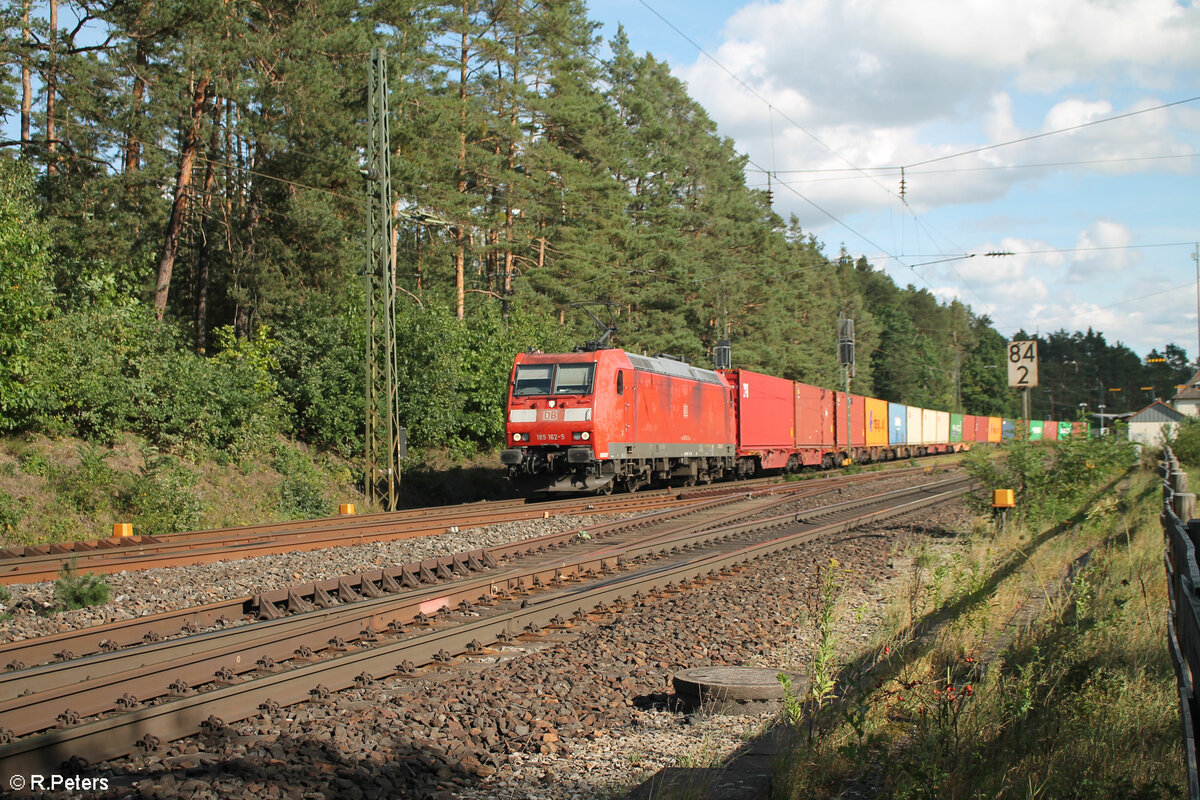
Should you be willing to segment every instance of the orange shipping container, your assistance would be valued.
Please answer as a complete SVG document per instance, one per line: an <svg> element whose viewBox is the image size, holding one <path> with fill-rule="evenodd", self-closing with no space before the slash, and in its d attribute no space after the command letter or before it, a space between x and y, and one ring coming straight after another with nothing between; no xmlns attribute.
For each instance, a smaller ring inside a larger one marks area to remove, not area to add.
<svg viewBox="0 0 1200 800"><path fill-rule="evenodd" d="M888 415L888 402L868 397L865 399L866 419L866 446L887 446L889 438Z"/></svg>
<svg viewBox="0 0 1200 800"><path fill-rule="evenodd" d="M1003 420L999 417L988 417L987 442L997 443L1001 441L1003 429Z"/></svg>

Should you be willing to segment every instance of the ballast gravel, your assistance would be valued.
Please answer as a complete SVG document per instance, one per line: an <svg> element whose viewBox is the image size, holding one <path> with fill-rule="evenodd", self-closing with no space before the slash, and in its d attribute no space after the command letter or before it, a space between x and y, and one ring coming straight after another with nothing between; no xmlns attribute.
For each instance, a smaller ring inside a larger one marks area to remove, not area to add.
<svg viewBox="0 0 1200 800"><path fill-rule="evenodd" d="M96 767L92 774L107 777L110 788L95 797L196 798L379 798L422 797L497 800L618 797L665 767L721 767L731 754L776 722L773 713L717 715L676 707L669 680L677 670L710 664L761 666L804 673L815 636L809 621L819 571L836 559L847 586L838 634L843 657L850 658L867 643L882 618L891 576L890 555L928 533L961 531L971 517L960 505L946 505L895 522L804 545L766 562L757 562L731 578L661 599L578 629L506 645L457 667L384 681L322 701L259 714L244 721ZM272 568L281 576L302 569L296 560L313 554L296 554ZM546 520L512 525L545 533ZM403 561L451 551L439 548L421 556L405 553ZM840 499L860 495L858 489L845 491ZM831 501L815 497L810 507Z"/></svg>
<svg viewBox="0 0 1200 800"><path fill-rule="evenodd" d="M54 612L53 582L9 586L13 599L8 603L12 617L0 623L0 643L8 642L251 595L262 592L454 553L463 552L618 520L626 515L596 515L583 517L563 516L499 524L424 537L265 556L198 565L116 573L105 577L111 588L111 601L105 605L75 610Z"/></svg>

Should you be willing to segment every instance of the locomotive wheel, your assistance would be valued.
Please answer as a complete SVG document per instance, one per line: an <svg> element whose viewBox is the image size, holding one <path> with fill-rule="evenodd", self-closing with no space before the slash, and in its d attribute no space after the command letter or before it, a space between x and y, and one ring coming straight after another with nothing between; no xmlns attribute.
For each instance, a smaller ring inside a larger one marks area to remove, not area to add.
<svg viewBox="0 0 1200 800"><path fill-rule="evenodd" d="M596 491L600 494L607 496L611 495L613 493L615 480L610 480L604 484Z"/></svg>

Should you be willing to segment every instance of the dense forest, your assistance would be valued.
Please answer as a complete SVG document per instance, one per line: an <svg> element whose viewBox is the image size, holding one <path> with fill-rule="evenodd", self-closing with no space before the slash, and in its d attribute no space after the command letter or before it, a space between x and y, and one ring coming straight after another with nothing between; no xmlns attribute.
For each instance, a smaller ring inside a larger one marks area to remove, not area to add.
<svg viewBox="0 0 1200 800"><path fill-rule="evenodd" d="M993 414L1017 412L1019 400L1007 387L1003 340L984 315L892 279L846 251L833 253L745 184L745 160L662 61L633 52L623 34L600 42L583 1L377 0L86 2L10 0L2 8L6 30L0 85L5 134L0 159L0 431L40 431L106 441L128 431L182 452L244 453L283 433L355 457L362 448L368 55L377 46L388 51L402 417L412 445L464 451L495 446L501 437L505 382L513 354L528 347L566 348L596 335L588 316L568 308L574 301L601 300L617 304L618 346L706 363L717 340L732 339L735 365L827 386L837 383L836 319L844 313L857 323L857 391L900 402ZM1099 333L1041 336L1045 365L1033 412L1072 419L1083 403L1140 406L1142 385L1165 397L1188 375L1186 353L1172 345L1151 365Z"/></svg>

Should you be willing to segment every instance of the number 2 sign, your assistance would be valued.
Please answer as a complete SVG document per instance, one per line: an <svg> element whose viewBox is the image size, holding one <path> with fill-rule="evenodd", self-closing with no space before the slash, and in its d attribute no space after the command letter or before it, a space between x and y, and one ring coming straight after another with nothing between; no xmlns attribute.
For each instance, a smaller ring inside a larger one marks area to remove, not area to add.
<svg viewBox="0 0 1200 800"><path fill-rule="evenodd" d="M1029 341L1013 341L1008 344L1007 356L1009 386L1013 388L1032 388L1038 386L1037 355L1037 341Z"/></svg>

